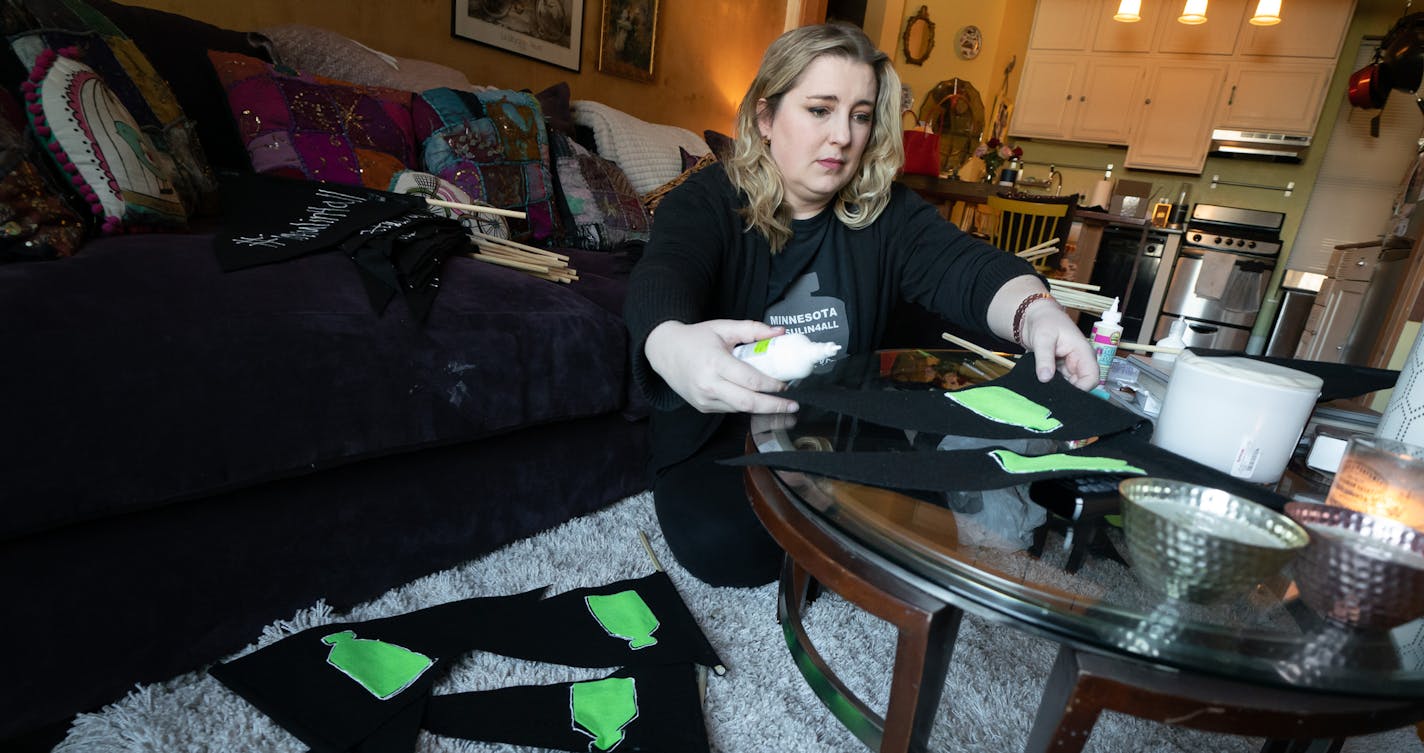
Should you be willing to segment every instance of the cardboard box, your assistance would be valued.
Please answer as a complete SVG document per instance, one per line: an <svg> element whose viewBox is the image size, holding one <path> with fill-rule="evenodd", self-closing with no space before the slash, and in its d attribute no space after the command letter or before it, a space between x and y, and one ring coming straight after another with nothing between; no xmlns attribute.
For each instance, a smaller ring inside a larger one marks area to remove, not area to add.
<svg viewBox="0 0 1424 753"><path fill-rule="evenodd" d="M1149 204L1152 184L1147 182L1123 179L1118 179L1114 188L1109 209L1111 214L1136 218L1146 218L1150 210Z"/></svg>

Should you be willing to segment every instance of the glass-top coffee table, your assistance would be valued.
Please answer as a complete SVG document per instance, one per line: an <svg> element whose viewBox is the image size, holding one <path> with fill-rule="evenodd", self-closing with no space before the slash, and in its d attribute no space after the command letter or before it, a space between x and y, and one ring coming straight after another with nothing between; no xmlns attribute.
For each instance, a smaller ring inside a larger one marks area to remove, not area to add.
<svg viewBox="0 0 1424 753"><path fill-rule="evenodd" d="M1288 568L1248 590L1207 605L1168 599L1139 582L1128 563L1121 530L1108 518L1069 520L1030 501L1028 491L924 493L877 488L803 473L749 467L747 489L759 518L787 552L778 608L794 658L811 685L843 723L873 750L921 750L938 708L959 622L964 611L1055 641L1060 646L1026 750L1080 751L1102 709L1201 729L1269 738L1266 751L1305 751L1314 739L1334 739L1392 729L1424 719L1424 618L1386 632L1362 632L1320 619L1300 602ZM800 620L814 582L898 627L899 636L888 709L883 718L848 691L808 639ZM926 451L962 446L956 437L915 434L804 406L796 416L754 416L748 451ZM963 351L887 351L839 362L825 379L861 389L956 389L1002 376L1006 370Z"/></svg>

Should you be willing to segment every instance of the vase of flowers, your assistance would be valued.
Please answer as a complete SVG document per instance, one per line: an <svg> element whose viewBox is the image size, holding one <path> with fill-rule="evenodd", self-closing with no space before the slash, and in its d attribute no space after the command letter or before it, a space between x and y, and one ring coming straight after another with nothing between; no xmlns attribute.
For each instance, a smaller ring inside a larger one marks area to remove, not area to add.
<svg viewBox="0 0 1424 753"><path fill-rule="evenodd" d="M986 142L980 143L974 150L974 156L982 160L986 168L986 172L983 178L985 182L994 183L998 182L1003 164L1008 160L1019 159L1024 155L1021 147L1009 145L1001 141L996 137L992 137Z"/></svg>

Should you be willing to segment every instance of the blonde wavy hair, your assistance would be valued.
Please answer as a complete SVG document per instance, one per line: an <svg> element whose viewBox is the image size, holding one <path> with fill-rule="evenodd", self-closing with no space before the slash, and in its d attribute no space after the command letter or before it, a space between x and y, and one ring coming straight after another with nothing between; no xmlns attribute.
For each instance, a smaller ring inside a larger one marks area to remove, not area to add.
<svg viewBox="0 0 1424 753"><path fill-rule="evenodd" d="M872 130L857 172L835 197L834 215L849 228L864 228L876 220L889 201L891 183L903 164L904 156L900 125L900 80L887 55L878 49L859 28L837 23L799 27L783 34L769 46L756 75L738 107L733 155L724 167L733 185L748 197L749 203L742 211L748 230L756 229L768 239L773 253L780 251L791 237L791 212L785 205L781 174L758 130L758 101L765 100L773 118L785 93L796 86L805 70L820 56L830 55L869 65L875 73L877 92Z"/></svg>

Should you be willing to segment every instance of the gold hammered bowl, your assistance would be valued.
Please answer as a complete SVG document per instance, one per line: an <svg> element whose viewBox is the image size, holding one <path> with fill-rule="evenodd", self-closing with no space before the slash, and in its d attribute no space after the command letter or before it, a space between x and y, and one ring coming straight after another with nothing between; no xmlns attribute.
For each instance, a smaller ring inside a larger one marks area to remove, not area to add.
<svg viewBox="0 0 1424 753"><path fill-rule="evenodd" d="M1206 603L1247 588L1277 573L1284 564L1305 547L1310 538L1304 529L1288 517L1259 504L1220 489L1168 479L1139 477L1120 482L1123 524L1133 571L1146 586L1171 598Z"/></svg>

